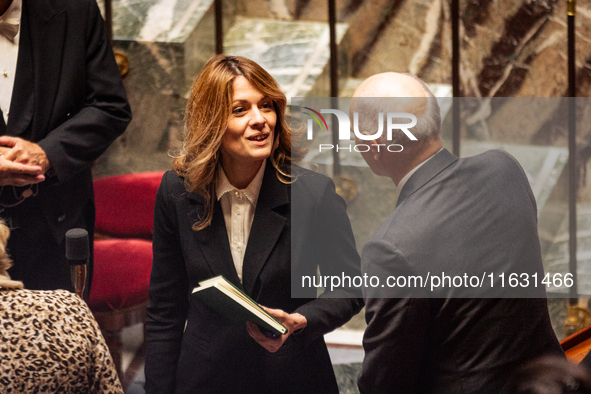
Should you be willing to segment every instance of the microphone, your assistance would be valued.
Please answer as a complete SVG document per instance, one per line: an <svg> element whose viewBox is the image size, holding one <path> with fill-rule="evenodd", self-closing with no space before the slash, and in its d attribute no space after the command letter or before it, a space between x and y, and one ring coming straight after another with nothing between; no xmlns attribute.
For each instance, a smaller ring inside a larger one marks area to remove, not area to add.
<svg viewBox="0 0 591 394"><path fill-rule="evenodd" d="M70 266L70 270L72 282L76 294L82 299L86 283L87 273L87 267L90 255L88 233L85 229L79 228L75 228L67 231L66 236L66 258Z"/></svg>

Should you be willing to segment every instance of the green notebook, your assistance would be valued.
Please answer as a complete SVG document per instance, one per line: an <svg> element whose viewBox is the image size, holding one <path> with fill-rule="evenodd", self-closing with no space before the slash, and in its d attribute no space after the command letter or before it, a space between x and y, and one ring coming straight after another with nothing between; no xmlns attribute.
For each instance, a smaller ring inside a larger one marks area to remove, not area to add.
<svg viewBox="0 0 591 394"><path fill-rule="evenodd" d="M264 331L274 334L283 334L287 333L287 329L276 319L262 308L247 295L222 276L218 276L207 280L199 282L199 286L193 289L192 294L208 306L228 319L238 324L245 324L247 320L255 323Z"/></svg>

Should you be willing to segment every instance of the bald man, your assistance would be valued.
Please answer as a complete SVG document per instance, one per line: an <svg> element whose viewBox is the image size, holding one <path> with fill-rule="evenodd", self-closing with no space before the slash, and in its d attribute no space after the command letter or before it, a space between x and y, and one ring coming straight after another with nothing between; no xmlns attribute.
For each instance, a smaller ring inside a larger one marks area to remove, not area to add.
<svg viewBox="0 0 591 394"><path fill-rule="evenodd" d="M390 141L383 136L372 138L377 126L367 122L359 124L359 132L365 135L360 142L371 147L362 155L374 173L391 178L397 187L397 207L362 249L362 271L370 276L376 275L384 282L388 276L469 275L495 274L516 272L542 275L543 271L537 229L536 203L523 170L514 158L502 151L490 151L474 157L459 159L441 147L440 114L436 99L423 82L407 74L386 73L369 77L355 92L350 111L359 112L359 119L377 119L375 112L405 112L416 116L417 125L409 129L416 141L400 130L393 132ZM550 323L544 289L536 289L527 294L541 298L501 298L511 295L497 283L495 288L479 294L463 287L416 288L409 286L395 289L369 288L364 291L367 327L364 337L365 358L358 382L361 393L499 393L505 385L513 369L530 360L546 354L555 354L564 357ZM390 152L383 147L398 143L404 147L401 152Z"/></svg>

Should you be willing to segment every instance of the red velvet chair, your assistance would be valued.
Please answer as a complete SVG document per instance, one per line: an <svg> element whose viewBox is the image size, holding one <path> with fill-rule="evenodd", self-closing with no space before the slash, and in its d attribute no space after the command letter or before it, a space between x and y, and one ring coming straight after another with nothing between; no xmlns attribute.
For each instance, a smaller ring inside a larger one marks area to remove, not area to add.
<svg viewBox="0 0 591 394"><path fill-rule="evenodd" d="M88 304L100 326L112 356L120 378L124 380L121 364L122 339L121 335L123 328L145 321L148 292L152 261L152 241L153 215L156 193L164 172L147 172L143 173L107 177L94 180L96 215L94 254L94 268L91 292L89 297Z"/></svg>

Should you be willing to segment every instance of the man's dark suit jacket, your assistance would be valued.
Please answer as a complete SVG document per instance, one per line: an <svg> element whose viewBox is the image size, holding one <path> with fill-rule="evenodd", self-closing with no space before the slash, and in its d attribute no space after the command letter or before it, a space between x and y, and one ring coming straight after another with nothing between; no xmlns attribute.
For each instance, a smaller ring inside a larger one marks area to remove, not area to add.
<svg viewBox="0 0 591 394"><path fill-rule="evenodd" d="M317 288L308 289L309 298L291 298L292 281L302 280L291 276L316 275L318 266L323 275L359 275L359 258L343 200L335 193L334 184L324 176L293 166L294 183L285 185L278 180L269 161L265 171L243 263L243 284L239 281L232 258L221 206L216 202L211 226L196 232L191 228L203 211L203 199L198 195L186 191L181 177L172 172L165 173L157 195L154 228L154 257L151 278L147 325L146 390L148 394L163 393L339 393L323 336L346 322L362 308L359 291L358 298L328 298L333 297L355 297L353 293L343 289L336 289L316 299ZM277 353L270 353L254 341L248 334L245 326L232 324L200 302L190 298L189 293L199 282L222 274L261 305L284 310L289 313L298 312L307 318L308 325L301 333L291 335Z"/></svg>
<svg viewBox="0 0 591 394"><path fill-rule="evenodd" d="M389 275L432 275L443 272L449 275L473 275L494 272L538 272L541 279L542 266L537 227L536 203L525 174L514 158L502 151L490 151L472 158L460 159L442 149L412 175L402 190L395 210L364 247L362 254L362 272L385 278ZM462 298L466 289L438 290L431 294L419 293L421 289L405 288L395 295L401 298L373 298L369 289L365 292L367 329L364 336L365 359L358 383L362 393L500 393L514 367L543 354L563 354L550 323L545 299Z"/></svg>
<svg viewBox="0 0 591 394"><path fill-rule="evenodd" d="M69 272L63 270L63 264L52 266L55 257L63 255L63 243L66 231L73 227L84 226L92 235L94 220L92 178L90 166L125 129L132 117L122 83L97 5L94 0L23 0L19 51L9 119L4 133L38 143L48 156L54 174L39 185L39 193L18 206L6 209L0 216L8 218L14 229L8 246L16 262L12 275L17 279L24 279L26 287L48 289L70 287ZM33 250L49 242L48 237L56 245L62 246L54 255L44 257L44 261L26 261L27 257L19 255L20 251ZM12 193L11 187L4 187L3 193ZM0 133L5 121L0 118ZM34 268L35 264L48 266Z"/></svg>

